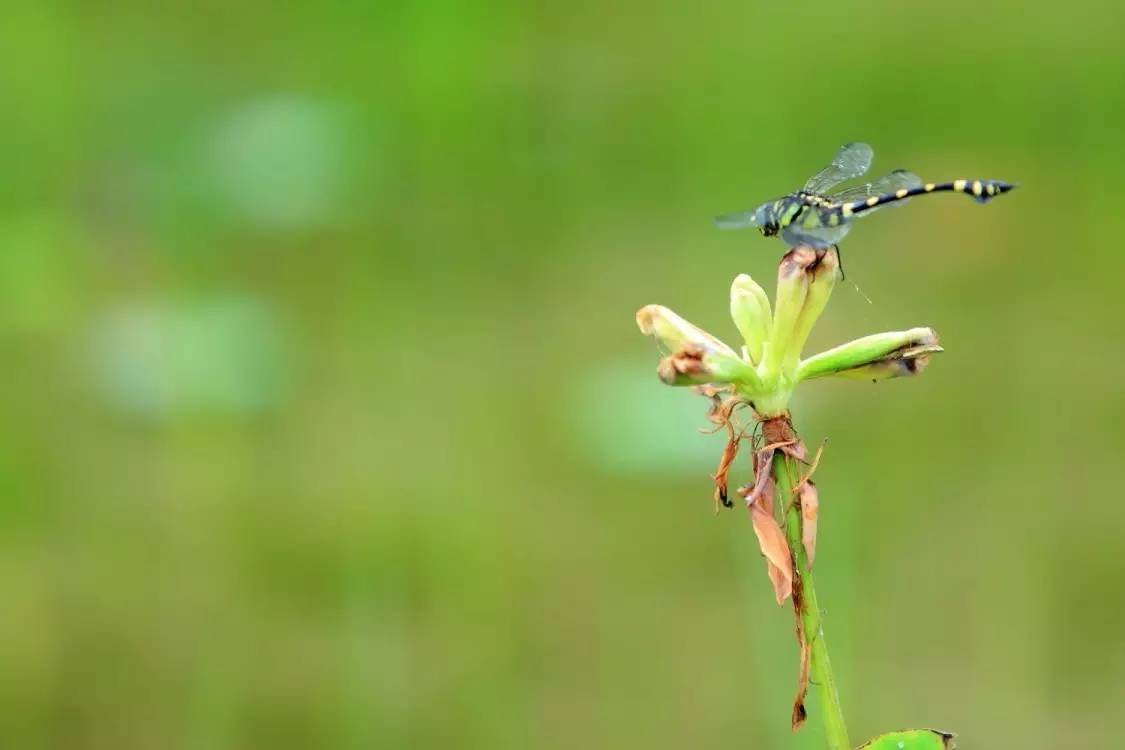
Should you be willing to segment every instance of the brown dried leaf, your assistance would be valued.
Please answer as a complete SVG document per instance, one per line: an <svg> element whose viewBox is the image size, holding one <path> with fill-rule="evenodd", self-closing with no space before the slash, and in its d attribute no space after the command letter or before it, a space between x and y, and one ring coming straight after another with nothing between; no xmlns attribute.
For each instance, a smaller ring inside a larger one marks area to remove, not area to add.
<svg viewBox="0 0 1125 750"><path fill-rule="evenodd" d="M749 489L745 487L739 488L739 494L745 498L748 507L753 506L764 496L766 487L771 486L771 470L774 448L768 447L755 452L754 459L755 482Z"/></svg>
<svg viewBox="0 0 1125 750"><path fill-rule="evenodd" d="M732 431L722 455L717 471L712 477L716 484L715 494L716 508L717 513L720 503L726 507L733 507L728 497L728 476L729 470L737 455L741 437Z"/></svg>
<svg viewBox="0 0 1125 750"><path fill-rule="evenodd" d="M817 524L819 505L818 491L813 482L809 480L801 485L799 491L799 504L802 522L802 543L806 553L810 570L813 566L815 558L817 531Z"/></svg>
<svg viewBox="0 0 1125 750"><path fill-rule="evenodd" d="M726 428L732 434L737 430L741 435L744 431L736 429L733 418L734 413L738 408L749 406L749 402L732 393L729 386L718 387L713 384L704 384L691 387L693 391L707 398L710 402L706 416L709 421L717 427L709 431L703 430L707 434L712 434L720 429Z"/></svg>
<svg viewBox="0 0 1125 750"><path fill-rule="evenodd" d="M806 447L802 441L797 441L783 444L779 446L783 452L790 457L802 462L805 461L807 454Z"/></svg>
<svg viewBox="0 0 1125 750"><path fill-rule="evenodd" d="M785 597L789 595L787 592L791 591L791 582L787 582L786 572L767 561L767 574L775 593L775 597L779 606L783 604Z"/></svg>
<svg viewBox="0 0 1125 750"><path fill-rule="evenodd" d="M805 638L798 615L798 639L800 647L800 662L797 693L795 697L791 721L792 731L798 731L808 716L804 705L808 689L811 659L811 647Z"/></svg>
<svg viewBox="0 0 1125 750"><path fill-rule="evenodd" d="M692 390L708 399L710 403L706 417L709 421L716 425L717 429L726 425L728 421L723 415L724 403L723 390L711 384L692 386Z"/></svg>
<svg viewBox="0 0 1125 750"><path fill-rule="evenodd" d="M754 503L749 508L753 526L761 551L767 562L767 573L773 585L776 600L779 605L792 594L793 580L793 571L791 555L784 534L773 515L758 503Z"/></svg>
<svg viewBox="0 0 1125 750"><path fill-rule="evenodd" d="M775 484L771 476L767 476L761 494L758 501L767 512L773 515L774 509Z"/></svg>
<svg viewBox="0 0 1125 750"><path fill-rule="evenodd" d="M796 731L801 727L807 717L807 713L804 705L807 694L811 664L811 645L806 635L801 614L804 606L803 587L799 580L793 590L793 607L795 619L795 633L799 645L800 657L797 692L795 696L791 720L792 731Z"/></svg>

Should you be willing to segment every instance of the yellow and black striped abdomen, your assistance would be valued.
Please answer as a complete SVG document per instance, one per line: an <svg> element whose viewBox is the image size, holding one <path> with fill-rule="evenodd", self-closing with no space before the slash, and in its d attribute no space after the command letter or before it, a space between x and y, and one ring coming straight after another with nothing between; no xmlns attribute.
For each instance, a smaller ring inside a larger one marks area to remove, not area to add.
<svg viewBox="0 0 1125 750"><path fill-rule="evenodd" d="M872 196L865 199L841 203L837 209L844 220L874 208L920 195L935 192L960 192L971 196L979 202L984 203L996 196L1012 190L1016 185L996 180L957 180L952 182L940 183L928 183L915 187L901 189L895 192Z"/></svg>

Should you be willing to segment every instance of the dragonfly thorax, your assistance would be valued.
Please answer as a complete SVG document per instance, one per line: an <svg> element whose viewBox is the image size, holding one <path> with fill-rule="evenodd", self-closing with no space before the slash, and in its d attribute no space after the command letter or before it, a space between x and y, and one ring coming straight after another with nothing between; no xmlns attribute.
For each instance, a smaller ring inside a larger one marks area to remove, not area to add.
<svg viewBox="0 0 1125 750"><path fill-rule="evenodd" d="M832 200L816 193L800 191L792 195L805 205L816 207L828 207L834 205Z"/></svg>

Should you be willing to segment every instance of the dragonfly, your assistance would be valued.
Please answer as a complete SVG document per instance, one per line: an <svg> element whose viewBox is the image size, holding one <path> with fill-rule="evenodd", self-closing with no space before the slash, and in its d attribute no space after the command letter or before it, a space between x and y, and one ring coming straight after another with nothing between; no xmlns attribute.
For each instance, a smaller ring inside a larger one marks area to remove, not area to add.
<svg viewBox="0 0 1125 750"><path fill-rule="evenodd" d="M904 169L897 169L873 181L830 193L840 184L867 174L873 159L873 149L866 143L854 142L843 145L836 153L830 164L811 177L800 190L763 204L751 210L719 216L715 220L718 227L728 229L756 226L764 236L778 236L790 246L804 245L819 249L836 245L850 230L854 218L867 215L885 207L902 206L913 196L938 192L957 192L968 194L981 204L1015 188L1014 184L996 180L958 180L940 183L925 182L915 174Z"/></svg>

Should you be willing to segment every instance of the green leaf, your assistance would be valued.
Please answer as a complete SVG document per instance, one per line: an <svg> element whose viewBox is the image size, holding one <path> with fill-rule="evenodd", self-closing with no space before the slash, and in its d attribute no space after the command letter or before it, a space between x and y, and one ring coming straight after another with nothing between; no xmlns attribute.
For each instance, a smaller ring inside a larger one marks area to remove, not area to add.
<svg viewBox="0 0 1125 750"><path fill-rule="evenodd" d="M898 731L885 734L873 739L861 746L859 750L955 750L954 734L939 730L927 729L925 730L912 730Z"/></svg>

